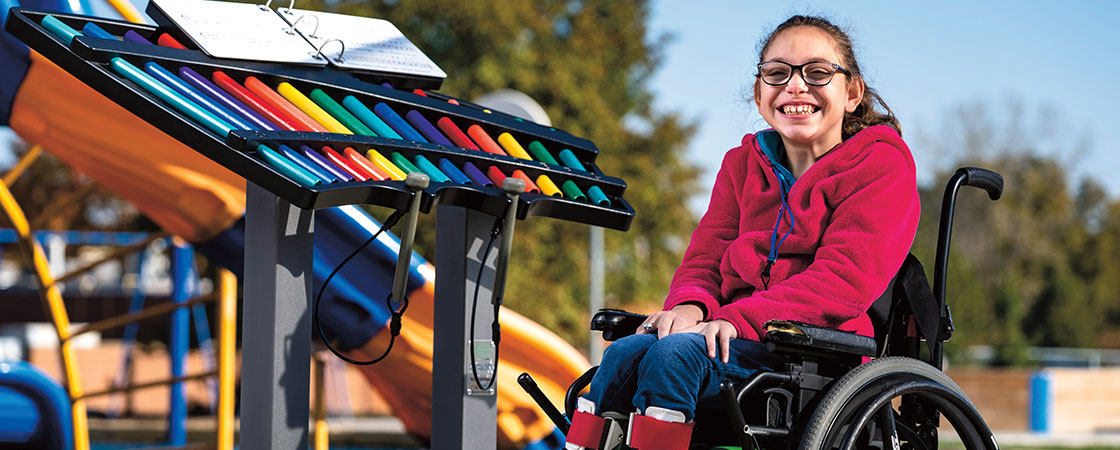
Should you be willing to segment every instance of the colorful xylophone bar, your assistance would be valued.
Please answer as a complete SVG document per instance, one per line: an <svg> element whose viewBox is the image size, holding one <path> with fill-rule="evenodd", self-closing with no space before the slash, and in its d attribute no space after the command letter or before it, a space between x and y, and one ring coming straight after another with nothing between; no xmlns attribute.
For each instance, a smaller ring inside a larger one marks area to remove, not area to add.
<svg viewBox="0 0 1120 450"><path fill-rule="evenodd" d="M210 81L189 66L179 67L178 76L155 62L146 62L143 71L119 56L109 62L113 70L216 134L225 136L233 129L309 131L354 134L437 144L534 161L584 172L589 172L570 149L561 149L555 158L540 141L534 140L526 148L509 132L500 132L496 141L480 124L470 124L465 132L449 117L443 116L431 121L417 110L409 110L403 117L385 102L377 102L372 109L352 95L345 96L341 104L320 88L314 88L308 96L290 82L279 82L275 89L253 76L246 77L243 85L221 71L214 71ZM489 165L485 173L470 161L460 167L443 157L436 164L418 153L410 160L399 152L393 152L389 159L371 147L364 156L352 147L345 147L341 153L326 145L319 152L301 145L302 155L284 144L274 149L265 145L257 145L258 156L276 170L307 186L356 181L402 180L406 173L417 171L427 174L435 182L497 186L509 175L523 180L529 192L610 206L610 201L599 186L591 184L585 193L573 180L564 180L559 186L543 173L533 179L519 168L507 175L498 165ZM68 44L83 33L103 39L118 39L92 22L85 25L81 33L51 16L45 15L41 24ZM162 34L157 41L161 46L186 49L167 34ZM127 41L151 44L147 39L129 30L122 38ZM427 96L422 90L413 90L416 95ZM453 98L448 103L459 104Z"/></svg>

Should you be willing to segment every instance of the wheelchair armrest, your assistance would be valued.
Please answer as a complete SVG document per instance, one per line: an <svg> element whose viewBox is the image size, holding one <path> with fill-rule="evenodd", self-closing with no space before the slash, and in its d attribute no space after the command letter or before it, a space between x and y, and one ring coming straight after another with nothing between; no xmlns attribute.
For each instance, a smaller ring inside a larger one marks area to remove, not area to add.
<svg viewBox="0 0 1120 450"><path fill-rule="evenodd" d="M600 309L593 317L591 321L591 330L603 331L603 339L607 341L613 341L634 334L639 326L643 323L648 316L624 311L616 309Z"/></svg>
<svg viewBox="0 0 1120 450"><path fill-rule="evenodd" d="M773 320L765 323L766 332L765 336L767 345L771 350L785 351L804 354L825 355L832 353L839 357L852 355L859 356L876 356L877 345L873 338L859 335L854 333L792 321Z"/></svg>

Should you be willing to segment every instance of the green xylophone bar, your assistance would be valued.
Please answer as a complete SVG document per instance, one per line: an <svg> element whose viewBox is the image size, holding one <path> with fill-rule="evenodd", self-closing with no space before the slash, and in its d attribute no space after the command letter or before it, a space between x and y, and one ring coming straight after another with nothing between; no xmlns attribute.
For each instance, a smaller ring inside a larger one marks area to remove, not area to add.
<svg viewBox="0 0 1120 450"><path fill-rule="evenodd" d="M405 172L410 173L414 172L425 173L414 165L405 157L398 152L393 152L390 156L392 162L399 168Z"/></svg>
<svg viewBox="0 0 1120 450"><path fill-rule="evenodd" d="M377 136L377 134L363 123L327 94L319 88L311 90L310 99L320 106L328 113L333 116L347 128L357 134L369 136Z"/></svg>
<svg viewBox="0 0 1120 450"><path fill-rule="evenodd" d="M560 165L539 141L532 141L528 147L529 152L534 156L536 160L544 162L548 164L560 166Z"/></svg>
<svg viewBox="0 0 1120 450"><path fill-rule="evenodd" d="M574 182L570 180L567 180L562 183L561 187L565 195L565 197L580 201L583 201L587 198Z"/></svg>

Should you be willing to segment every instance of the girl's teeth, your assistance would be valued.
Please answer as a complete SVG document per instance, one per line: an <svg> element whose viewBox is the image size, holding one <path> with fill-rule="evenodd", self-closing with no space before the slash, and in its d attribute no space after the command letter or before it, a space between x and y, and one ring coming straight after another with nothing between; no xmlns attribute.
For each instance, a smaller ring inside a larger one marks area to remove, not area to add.
<svg viewBox="0 0 1120 450"><path fill-rule="evenodd" d="M813 114L813 106L809 105L797 105L795 106L785 106L783 109L784 113L794 115L809 114Z"/></svg>

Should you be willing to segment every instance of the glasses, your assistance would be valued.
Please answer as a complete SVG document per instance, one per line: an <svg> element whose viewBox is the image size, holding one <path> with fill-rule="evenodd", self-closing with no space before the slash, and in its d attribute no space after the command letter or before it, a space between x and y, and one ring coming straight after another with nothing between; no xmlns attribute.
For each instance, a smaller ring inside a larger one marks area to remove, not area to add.
<svg viewBox="0 0 1120 450"><path fill-rule="evenodd" d="M836 64L825 62L811 62L799 65L794 65L781 61L765 61L758 65L758 75L764 83L773 86L779 86L787 84L792 78L793 74L799 71L806 84L814 86L823 86L828 85L837 71L849 76L850 72L841 66Z"/></svg>

